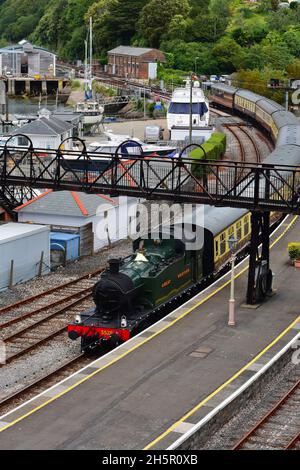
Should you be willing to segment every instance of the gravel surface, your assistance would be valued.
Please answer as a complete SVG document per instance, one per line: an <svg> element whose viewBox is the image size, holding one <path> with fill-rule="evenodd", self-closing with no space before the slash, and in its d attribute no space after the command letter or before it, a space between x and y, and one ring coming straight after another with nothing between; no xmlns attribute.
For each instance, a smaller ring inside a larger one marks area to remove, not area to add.
<svg viewBox="0 0 300 470"><path fill-rule="evenodd" d="M54 272L40 278L36 278L32 280L15 286L0 293L0 308L28 297L45 291L61 284L75 279L80 276L104 266L109 258L113 256L120 257L128 255L132 250L130 240L123 240L116 243L109 248L103 249L93 255L88 256L81 259L64 267L61 267Z"/></svg>
<svg viewBox="0 0 300 470"><path fill-rule="evenodd" d="M2 365L0 369L0 399L20 389L40 376L55 369L59 363L77 356L80 351L80 341L70 341L65 332L47 344L40 347L31 353L6 365ZM127 255L132 252L132 245L130 240L125 240L115 244L109 249L102 250L94 255L83 258L75 263L69 265L39 279L34 279L28 282L21 284L1 293L1 306L13 303L30 296L47 290L50 288L77 278L77 277L101 267L105 265L109 257L122 257Z"/></svg>
<svg viewBox="0 0 300 470"><path fill-rule="evenodd" d="M290 388L300 377L300 367L289 363L275 376L277 377L265 384L263 390L250 400L248 402L246 407L233 418L207 441L203 449L216 450L229 450L238 442L240 438L250 430L272 407ZM283 436L285 432L284 427L280 422L279 431ZM258 445L253 448L260 448Z"/></svg>

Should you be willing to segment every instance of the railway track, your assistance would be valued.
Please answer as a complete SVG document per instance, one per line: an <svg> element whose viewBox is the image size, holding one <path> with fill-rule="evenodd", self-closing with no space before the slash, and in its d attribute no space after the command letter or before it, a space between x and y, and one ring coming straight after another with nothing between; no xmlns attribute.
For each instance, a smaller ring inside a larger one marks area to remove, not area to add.
<svg viewBox="0 0 300 470"><path fill-rule="evenodd" d="M4 307L0 309L0 338L5 343L6 349L6 363L10 363L14 360L28 353L51 340L64 333L68 322L77 314L90 307L92 290L95 281L95 277L101 273L102 269L98 269L77 279L50 289L49 290L24 299L16 303Z"/></svg>
<svg viewBox="0 0 300 470"><path fill-rule="evenodd" d="M82 368L90 363L91 359L82 354L79 355L71 359L69 359L59 364L57 368L48 373L46 373L30 383L15 392L0 399L0 415L1 415L18 406L22 403L37 395Z"/></svg>
<svg viewBox="0 0 300 470"><path fill-rule="evenodd" d="M290 388L260 420L234 445L233 450L268 449L272 449L293 450L300 449L300 418L299 414L300 398L300 378Z"/></svg>

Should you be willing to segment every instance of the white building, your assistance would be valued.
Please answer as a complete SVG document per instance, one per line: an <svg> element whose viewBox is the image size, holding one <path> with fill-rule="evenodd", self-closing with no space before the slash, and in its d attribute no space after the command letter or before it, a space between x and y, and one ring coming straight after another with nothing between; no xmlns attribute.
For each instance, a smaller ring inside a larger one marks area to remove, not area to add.
<svg viewBox="0 0 300 470"><path fill-rule="evenodd" d="M8 135L12 136L22 134L29 137L33 145L33 148L46 149L52 149L56 150L64 140L73 136L74 132L74 124L63 120L51 115L51 112L45 109L40 113L39 118L13 131ZM9 143L12 145L24 147L29 145L29 141L25 137L19 136ZM68 140L64 146L64 150L72 149L72 141Z"/></svg>
<svg viewBox="0 0 300 470"><path fill-rule="evenodd" d="M127 238L130 218L135 216L136 212L137 202L137 198L113 198L99 194L88 194L80 192L64 191L60 191L54 192L50 190L31 200L16 209L19 222L29 222L49 225L52 231L60 231L72 233L79 233L81 238L80 245L80 254L84 255L88 254L121 239Z"/></svg>
<svg viewBox="0 0 300 470"><path fill-rule="evenodd" d="M49 272L50 260L50 232L48 227L39 225L15 223L7 223L0 226L0 290L6 288L10 285L14 285L31 279L37 276L40 269L42 274L46 274Z"/></svg>

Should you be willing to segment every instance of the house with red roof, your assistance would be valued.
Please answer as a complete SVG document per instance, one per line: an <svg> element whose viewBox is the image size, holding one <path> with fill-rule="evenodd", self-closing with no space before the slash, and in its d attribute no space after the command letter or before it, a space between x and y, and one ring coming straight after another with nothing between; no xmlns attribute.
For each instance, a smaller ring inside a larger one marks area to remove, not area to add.
<svg viewBox="0 0 300 470"><path fill-rule="evenodd" d="M64 191L56 191L48 190L20 206L15 209L19 222L36 223L50 226L51 231L57 231L69 233L79 233L81 237L80 244L80 254L84 255L88 254L121 239L127 238L128 234L129 218L135 216L137 204L136 198L112 198L106 195L98 194L87 194L82 192Z"/></svg>

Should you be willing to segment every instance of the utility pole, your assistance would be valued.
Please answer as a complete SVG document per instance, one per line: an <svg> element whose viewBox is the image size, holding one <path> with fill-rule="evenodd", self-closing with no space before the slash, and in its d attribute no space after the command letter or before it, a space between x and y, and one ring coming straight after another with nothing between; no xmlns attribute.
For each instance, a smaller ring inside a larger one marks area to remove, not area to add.
<svg viewBox="0 0 300 470"><path fill-rule="evenodd" d="M85 99L87 99L87 93L88 85L87 87L88 79L88 73L87 69L88 65L88 44L86 39L85 42L85 64L84 81Z"/></svg>
<svg viewBox="0 0 300 470"><path fill-rule="evenodd" d="M286 89L285 94L285 110L288 111L289 105L289 89Z"/></svg>
<svg viewBox="0 0 300 470"><path fill-rule="evenodd" d="M192 77L193 79L193 73L191 73L190 76L190 106L189 125L189 144L192 144L192 137L193 119L193 82Z"/></svg>

